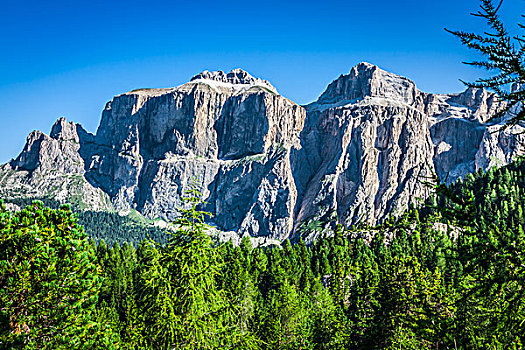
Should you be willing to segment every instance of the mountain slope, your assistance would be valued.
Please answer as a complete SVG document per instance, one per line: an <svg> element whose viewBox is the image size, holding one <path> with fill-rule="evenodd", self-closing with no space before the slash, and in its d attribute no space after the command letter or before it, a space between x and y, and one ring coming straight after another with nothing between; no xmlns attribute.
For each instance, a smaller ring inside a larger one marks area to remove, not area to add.
<svg viewBox="0 0 525 350"><path fill-rule="evenodd" d="M26 197L48 197L92 210L128 212L135 210L148 218L171 220L177 216L185 191L195 185L208 203L205 209L215 214L211 221L221 231L235 231L238 235L283 240L294 234L302 221L338 216L339 222L349 225L360 221L379 222L392 213L400 213L410 204L430 194L421 181L435 170L442 179L454 180L476 170L506 164L524 151L519 147L525 136L517 135L522 126L500 132L497 122L490 121L498 106L495 95L484 90L468 90L459 94L437 95L419 91L413 81L362 62L331 83L315 103L302 107L281 96L269 82L252 76L238 68L228 73L203 71L181 86L165 89L140 89L117 96L105 106L96 135L89 134L79 125L58 119L49 136L37 131L31 133L24 149L16 159L0 167L0 196L8 200Z"/></svg>
<svg viewBox="0 0 525 350"><path fill-rule="evenodd" d="M302 147L296 154L294 174L300 195L296 213L296 225L307 219L319 219L335 214L343 224L350 225L362 221L377 223L389 215L403 212L408 205L428 196L430 191L421 183L434 171L444 180L451 182L476 170L506 164L524 151L519 146L525 139L520 133L524 129L520 126L500 132L500 125L490 120L497 110L496 96L484 90L469 89L460 94L438 95L420 92L411 80L382 70L366 62L353 67L349 75L343 75L330 84L316 102L306 106L308 118L301 137Z"/></svg>

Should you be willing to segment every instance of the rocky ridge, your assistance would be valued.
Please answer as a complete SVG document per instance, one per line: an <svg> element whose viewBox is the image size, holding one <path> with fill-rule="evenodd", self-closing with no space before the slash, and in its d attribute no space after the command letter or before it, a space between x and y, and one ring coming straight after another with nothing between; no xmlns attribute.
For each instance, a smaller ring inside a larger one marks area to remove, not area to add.
<svg viewBox="0 0 525 350"><path fill-rule="evenodd" d="M411 80L385 71L369 63L361 63L331 83L316 102L303 107L281 96L270 83L237 69L228 73L204 71L179 87L164 89L140 89L117 96L105 106L97 133L93 136L78 125L61 118L54 125L49 136L37 131L31 133L21 154L11 162L0 167L0 196L7 199L23 196L51 196L62 201L76 201L90 209L127 211L135 209L147 217L172 220L182 205L185 192L194 184L208 202L206 209L214 214L211 222L218 230L244 236L281 240L300 234L302 222L332 217L347 225L362 221L376 223L391 213L397 213L430 193L421 180L434 171L443 179L454 180L476 170L505 164L524 152L521 147L524 138L521 125L501 132L499 124L491 120L498 107L496 95L484 90L469 89L459 94L431 94L419 91ZM310 232L306 238L313 239L316 234Z"/></svg>

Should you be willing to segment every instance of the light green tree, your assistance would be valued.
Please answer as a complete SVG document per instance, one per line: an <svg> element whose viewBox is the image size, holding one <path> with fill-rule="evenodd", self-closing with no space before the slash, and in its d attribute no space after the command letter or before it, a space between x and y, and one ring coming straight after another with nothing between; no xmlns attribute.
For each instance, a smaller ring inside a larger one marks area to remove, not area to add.
<svg viewBox="0 0 525 350"><path fill-rule="evenodd" d="M311 331L309 308L303 295L299 292L295 286L284 280L277 289L271 291L268 300L268 309L264 321L262 333L268 344L268 349L308 349L312 348L309 340Z"/></svg>
<svg viewBox="0 0 525 350"><path fill-rule="evenodd" d="M393 258L391 263L385 269L379 288L379 301L381 306L376 315L374 324L376 328L374 332L376 345L382 348L395 349L424 349L445 348L447 339L443 336L450 318L454 316L453 297L443 284L441 276L438 271L431 272L420 264L417 259L411 256L398 256Z"/></svg>
<svg viewBox="0 0 525 350"><path fill-rule="evenodd" d="M139 302L143 312L146 345L158 349L215 349L227 341L225 323L227 308L221 293L216 289L216 279L219 272L219 258L210 238L206 233L209 227L204 220L208 213L199 210L198 206L202 203L200 193L194 189L187 191L185 202L187 207L181 210L181 214L174 222L175 230L171 235L168 245L160 245L153 242L147 251L141 269Z"/></svg>

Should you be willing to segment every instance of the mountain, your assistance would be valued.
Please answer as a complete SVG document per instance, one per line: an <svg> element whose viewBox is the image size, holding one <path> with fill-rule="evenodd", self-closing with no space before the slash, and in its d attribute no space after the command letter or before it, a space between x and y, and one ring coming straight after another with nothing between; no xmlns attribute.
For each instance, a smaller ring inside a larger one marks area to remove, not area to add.
<svg viewBox="0 0 525 350"><path fill-rule="evenodd" d="M523 152L519 145L525 140L524 135L516 135L525 129L519 126L500 132L502 121L488 122L497 111L498 105L496 95L485 90L468 89L460 94L431 94L419 91L411 80L385 71L368 63L362 63L352 68L349 74L341 76L330 84L317 101L306 106L308 118L300 139L302 148L297 152L294 171L299 198L295 213L296 225L308 219L317 219L336 213L339 220L348 225L363 221L375 223L384 219L390 214L400 214L410 204L429 196L429 190L423 183L434 171L443 180L451 182L476 170L506 164Z"/></svg>
<svg viewBox="0 0 525 350"><path fill-rule="evenodd" d="M491 120L498 107L497 97L489 91L470 89L458 94L437 95L419 91L411 80L385 71L369 63L361 63L331 83L317 101L303 107L283 97L269 82L252 76L243 70L203 72L195 76L187 83L174 88L135 90L115 97L106 105L96 135L90 134L79 125L60 119L53 126L49 136L37 131L31 133L23 150L17 158L0 167L0 196L8 201L23 197L50 197L63 202L69 201L84 209L126 213L135 210L150 219L172 220L183 203L184 193L194 185L207 201L206 209L215 215L210 221L220 230L255 237L282 240L298 234L302 222L336 216L347 226L360 221L379 222L389 215L398 213L429 194L422 181L434 171L443 179L452 181L473 171L506 164L523 152L519 145L525 140L520 126L500 131L500 121Z"/></svg>

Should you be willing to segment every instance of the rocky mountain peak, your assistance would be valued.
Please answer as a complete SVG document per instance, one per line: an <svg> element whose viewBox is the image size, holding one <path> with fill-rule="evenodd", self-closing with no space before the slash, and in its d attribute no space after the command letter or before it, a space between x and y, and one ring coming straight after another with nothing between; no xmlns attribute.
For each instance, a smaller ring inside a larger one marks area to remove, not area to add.
<svg viewBox="0 0 525 350"><path fill-rule="evenodd" d="M470 87L460 93L447 95L447 100L445 101L453 107L465 107L468 115L468 119L478 120L479 122L484 123L488 122L497 112L504 102L502 102L498 99L496 94L485 89L471 88Z"/></svg>
<svg viewBox="0 0 525 350"><path fill-rule="evenodd" d="M211 72L206 70L192 77L190 81L192 81L200 79L211 80L225 83L238 84L251 84L256 83L259 79L255 78L247 72L243 70L238 68L231 71L228 74L221 70Z"/></svg>
<svg viewBox="0 0 525 350"><path fill-rule="evenodd" d="M230 71L231 72L226 73L220 70L218 71L210 71L212 72L206 70L198 74L191 78L190 82L202 80L212 81L220 83L238 85L254 85L264 86L275 92L276 90L269 81L254 77L247 72L239 68L238 68Z"/></svg>
<svg viewBox="0 0 525 350"><path fill-rule="evenodd" d="M361 72L371 71L380 70L380 69L378 66L368 62L363 61L363 62L358 63L358 64L351 68L351 72L350 73L351 75L354 71L358 73Z"/></svg>
<svg viewBox="0 0 525 350"><path fill-rule="evenodd" d="M79 136L78 136L76 124L72 122L67 122L66 117L60 117L54 124L51 129L50 137L57 140L79 142Z"/></svg>
<svg viewBox="0 0 525 350"><path fill-rule="evenodd" d="M331 83L325 91L313 105L319 109L329 108L350 103L354 103L368 97L376 97L399 101L409 104L413 104L418 92L414 82L404 77L382 70L378 66L365 62L361 62L352 68L348 74L342 75Z"/></svg>

